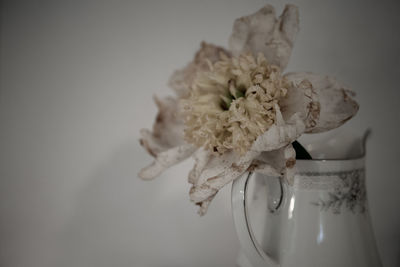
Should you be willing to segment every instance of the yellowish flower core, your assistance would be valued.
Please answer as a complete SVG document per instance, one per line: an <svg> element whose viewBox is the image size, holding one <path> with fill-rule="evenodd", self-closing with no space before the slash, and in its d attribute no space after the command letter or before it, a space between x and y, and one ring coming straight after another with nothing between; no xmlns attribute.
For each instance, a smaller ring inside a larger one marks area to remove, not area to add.
<svg viewBox="0 0 400 267"><path fill-rule="evenodd" d="M242 55L236 58L221 54L221 60L214 63L209 62L209 71L198 73L192 84L190 97L182 100L185 118L185 137L188 142L211 151L221 154L232 149L242 155L248 151L254 141L275 123L276 116L275 105L279 104L279 100L286 96L289 83L281 74L279 67L269 64L263 55L259 54L256 58L249 54Z"/></svg>

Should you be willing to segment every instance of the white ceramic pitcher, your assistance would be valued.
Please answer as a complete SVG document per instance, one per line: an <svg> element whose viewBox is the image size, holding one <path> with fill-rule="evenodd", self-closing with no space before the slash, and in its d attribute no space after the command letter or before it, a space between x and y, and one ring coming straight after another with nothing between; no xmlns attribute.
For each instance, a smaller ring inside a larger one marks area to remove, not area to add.
<svg viewBox="0 0 400 267"><path fill-rule="evenodd" d="M289 267L382 267L378 254L371 225L366 196L365 179L365 138L354 139L346 135L336 133L316 143L305 145L314 160L298 160L296 164L297 169L293 184L289 184L277 177L267 177L261 174L253 173L247 173L233 183L232 190L232 202L233 214L236 230L241 244L242 250L238 258L238 264L242 267L280 266Z"/></svg>

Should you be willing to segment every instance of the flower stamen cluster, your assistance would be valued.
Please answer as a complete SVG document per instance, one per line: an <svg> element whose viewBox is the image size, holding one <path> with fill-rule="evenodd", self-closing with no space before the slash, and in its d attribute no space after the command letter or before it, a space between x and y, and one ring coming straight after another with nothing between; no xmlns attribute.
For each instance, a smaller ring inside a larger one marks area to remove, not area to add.
<svg viewBox="0 0 400 267"><path fill-rule="evenodd" d="M190 96L182 100L184 108L185 132L186 141L195 145L220 154L232 149L242 155L246 153L256 139L275 123L276 115L276 107L281 99L286 96L289 83L282 75L279 67L268 63L263 54L259 54L256 58L250 54L244 54L237 57L231 57L221 54L221 60L214 63L209 62L209 71L198 73L192 84Z"/></svg>

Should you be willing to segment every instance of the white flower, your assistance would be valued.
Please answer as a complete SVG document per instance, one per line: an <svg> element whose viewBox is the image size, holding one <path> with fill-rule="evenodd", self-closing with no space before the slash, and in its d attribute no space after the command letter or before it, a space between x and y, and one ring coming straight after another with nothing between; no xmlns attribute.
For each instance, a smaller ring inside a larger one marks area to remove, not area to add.
<svg viewBox="0 0 400 267"><path fill-rule="evenodd" d="M250 148L257 137L261 135L276 122L276 107L281 99L285 97L290 84L281 75L279 67L268 64L263 54L259 53L257 59L250 54L232 57L221 54L221 60L209 66L210 71L199 72L192 84L189 98L180 100L184 104L185 137L188 142L211 151L221 154L232 149L243 156Z"/></svg>
<svg viewBox="0 0 400 267"><path fill-rule="evenodd" d="M304 72L281 74L288 62L298 29L298 9L292 5L287 5L280 17L276 19L274 7L267 5L256 13L240 18L235 21L229 42L230 50L203 42L193 61L184 68L175 72L172 76L169 85L176 91L176 96L162 99L155 99L159 112L152 131L143 129L141 143L155 159L151 165L141 170L139 176L144 179L151 179L157 176L165 169L191 156L196 160L195 164L189 175L189 182L193 185L190 191L190 199L200 207L199 213L203 215L216 194L221 188L247 171L255 171L277 176L281 176L290 181L294 174L295 152L291 144L303 133L317 133L338 127L355 115L358 110L358 105L351 97L353 93L331 77Z"/></svg>

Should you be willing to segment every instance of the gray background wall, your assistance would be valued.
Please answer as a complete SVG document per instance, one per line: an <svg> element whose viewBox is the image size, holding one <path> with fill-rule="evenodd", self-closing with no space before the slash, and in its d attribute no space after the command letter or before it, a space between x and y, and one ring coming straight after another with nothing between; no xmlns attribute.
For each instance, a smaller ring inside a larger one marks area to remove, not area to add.
<svg viewBox="0 0 400 267"><path fill-rule="evenodd" d="M139 181L135 173L151 160L137 143L140 128L151 127L156 110L152 100L152 94L165 95L171 93L165 86L171 71L188 63L202 40L226 46L234 18L257 11L267 1L3 1L1 9L0 102L0 265L5 267L90 266L234 266L239 247L230 214L230 188L224 188L214 201L207 216L199 218L193 205L188 200L186 176L193 162L188 161L167 171L157 180L150 182ZM358 115L345 126L359 132L372 126L373 134L368 146L368 168L367 173L370 208L378 245L384 266L400 266L400 192L399 188L400 110L399 106L400 48L400 5L395 1L293 1L301 9L301 29L288 70L307 70L335 75L356 91L361 108ZM284 3L278 1L270 1L281 12Z"/></svg>

